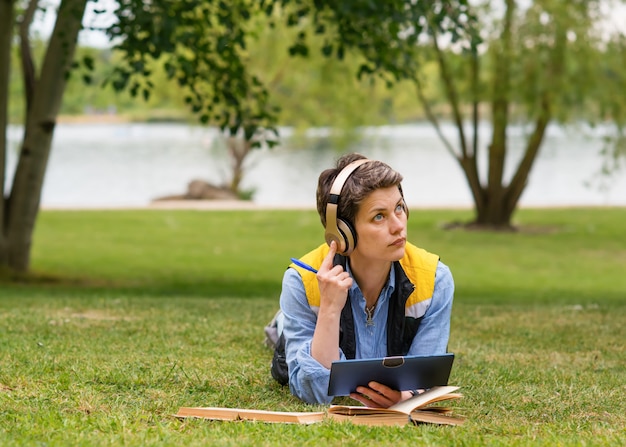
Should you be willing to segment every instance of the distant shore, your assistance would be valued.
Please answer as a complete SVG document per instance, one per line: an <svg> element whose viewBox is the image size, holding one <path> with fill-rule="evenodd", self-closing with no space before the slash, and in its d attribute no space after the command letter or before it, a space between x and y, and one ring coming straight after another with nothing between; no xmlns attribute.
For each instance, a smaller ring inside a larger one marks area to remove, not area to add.
<svg viewBox="0 0 626 447"><path fill-rule="evenodd" d="M127 123L131 121L128 117L122 115L102 113L102 114L67 115L61 115L57 117L57 123L60 124L110 124Z"/></svg>
<svg viewBox="0 0 626 447"><path fill-rule="evenodd" d="M184 115L178 116L173 114L137 116L122 114L102 112L96 113L76 115L61 115L57 117L57 124L115 124L138 123L142 124L159 122L168 123L177 123L194 122L193 119Z"/></svg>
<svg viewBox="0 0 626 447"><path fill-rule="evenodd" d="M298 209L307 210L314 210L314 205L309 206L289 205L272 205L258 204L251 201L211 200L160 200L148 203L145 205L122 205L118 206L96 205L92 206L52 205L48 206L42 205L41 210L146 210L207 210L294 210Z"/></svg>
<svg viewBox="0 0 626 447"><path fill-rule="evenodd" d="M131 205L109 206L105 205L83 206L61 205L41 206L41 210L70 211L78 211L83 210L87 211L126 210L201 210L213 211L248 210L254 211L265 210L315 210L315 205L277 204L259 204L252 201L210 200L164 200L151 202L145 205ZM579 205L565 204L563 205L546 205L520 206L519 209L597 209L626 208L626 206L610 205ZM474 206L435 206L409 205L409 209L434 210L471 210Z"/></svg>

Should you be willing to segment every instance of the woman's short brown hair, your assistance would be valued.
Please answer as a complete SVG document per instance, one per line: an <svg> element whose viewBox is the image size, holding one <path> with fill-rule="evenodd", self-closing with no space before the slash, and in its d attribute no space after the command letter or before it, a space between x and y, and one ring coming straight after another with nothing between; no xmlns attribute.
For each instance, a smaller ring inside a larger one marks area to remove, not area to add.
<svg viewBox="0 0 626 447"><path fill-rule="evenodd" d="M353 226L355 217L363 200L374 190L394 186L398 186L402 194L401 183L403 176L381 161L373 160L358 167L348 178L342 188L338 205L338 217L348 222ZM323 171L319 177L316 196L317 202L317 208L322 224L326 228L326 208L329 201L331 187L338 174L348 165L356 160L368 158L358 153L350 153L343 156L338 159L335 167Z"/></svg>

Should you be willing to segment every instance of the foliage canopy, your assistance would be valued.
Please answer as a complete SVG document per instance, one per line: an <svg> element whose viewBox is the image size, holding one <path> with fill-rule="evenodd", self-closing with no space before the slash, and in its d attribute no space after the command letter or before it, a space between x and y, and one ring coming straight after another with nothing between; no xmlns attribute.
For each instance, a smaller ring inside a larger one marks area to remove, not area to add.
<svg viewBox="0 0 626 447"><path fill-rule="evenodd" d="M164 67L168 77L186 88L185 100L203 122L215 121L232 136L242 135L248 143L261 133L261 140L269 131L275 133L276 108L269 101L267 88L259 78L248 71L246 37L251 31L250 25L252 18L262 14L275 20L285 20L288 26L297 26L306 21L312 22L315 33L329 35L328 43L322 48L325 55L343 58L344 48L357 48L366 60L359 71L370 74L391 75L397 80L415 72L415 61L408 56L425 24L423 18L427 12L435 16L440 28L453 30L464 23L467 0L440 0L432 2L373 1L288 0L234 1L210 0L164 0L152 2L124 0L111 4L93 0L61 0L56 11L56 21L39 69L33 56L30 35L31 24L40 5L38 0L23 2L12 1L0 2L0 153L2 179L0 183L0 265L20 271L28 270L33 233L55 126L70 70L78 64L88 71L94 66L94 58L87 56L75 63L77 40L88 3L97 16L111 11L116 19L103 28L122 55L122 63L115 67L110 83L117 90L128 89L131 94L149 98L152 89L149 62L164 57ZM8 120L9 72L15 32L19 36L21 64L24 83L25 118L24 137L20 150L18 164L9 193L5 192L6 129ZM300 32L290 48L291 55L306 55L308 50L306 32Z"/></svg>

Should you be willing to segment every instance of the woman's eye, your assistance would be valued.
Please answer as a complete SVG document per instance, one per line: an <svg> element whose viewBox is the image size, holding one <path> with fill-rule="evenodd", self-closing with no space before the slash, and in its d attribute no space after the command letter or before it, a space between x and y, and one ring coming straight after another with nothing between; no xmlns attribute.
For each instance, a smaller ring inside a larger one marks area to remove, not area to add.
<svg viewBox="0 0 626 447"><path fill-rule="evenodd" d="M398 214L404 211L404 208L402 204L398 204L396 208L396 213L398 213Z"/></svg>
<svg viewBox="0 0 626 447"><path fill-rule="evenodd" d="M377 214L377 215L373 217L375 218L372 220L377 221L381 221L383 219L383 215L381 214Z"/></svg>

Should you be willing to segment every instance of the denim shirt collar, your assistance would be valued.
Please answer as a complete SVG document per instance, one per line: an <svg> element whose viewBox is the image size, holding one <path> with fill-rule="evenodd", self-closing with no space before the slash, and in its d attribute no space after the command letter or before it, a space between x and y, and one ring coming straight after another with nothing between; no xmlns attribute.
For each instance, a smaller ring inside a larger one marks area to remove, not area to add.
<svg viewBox="0 0 626 447"><path fill-rule="evenodd" d="M391 266L388 279L381 292L380 296L383 298L387 298L392 295L395 289L395 270L392 262ZM354 296L364 297L351 271L350 265L349 258L346 260L346 272L353 278L353 282L350 291L351 294L357 294Z"/></svg>

